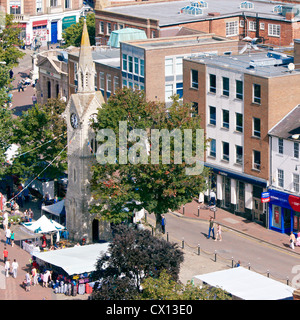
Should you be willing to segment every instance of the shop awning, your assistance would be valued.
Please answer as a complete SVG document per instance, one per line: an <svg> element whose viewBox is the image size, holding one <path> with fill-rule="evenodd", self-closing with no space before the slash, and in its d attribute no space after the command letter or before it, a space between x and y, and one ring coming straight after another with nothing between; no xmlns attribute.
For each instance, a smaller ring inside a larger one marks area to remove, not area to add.
<svg viewBox="0 0 300 320"><path fill-rule="evenodd" d="M102 243L100 244L95 244L80 246L73 246L75 247L43 252L33 252L32 254L37 258L52 265L59 267L66 271L70 276L94 271L96 268L95 266L97 261L100 257L106 253L109 247L109 243Z"/></svg>
<svg viewBox="0 0 300 320"><path fill-rule="evenodd" d="M47 20L41 20L39 21L34 21L32 24L33 27L42 26L47 25Z"/></svg>
<svg viewBox="0 0 300 320"><path fill-rule="evenodd" d="M27 229L33 233L38 234L44 234L48 233L57 232L65 229L66 228L62 225L51 219L49 219L44 215L36 221L32 222L24 223L22 225L27 228Z"/></svg>
<svg viewBox="0 0 300 320"><path fill-rule="evenodd" d="M242 267L238 267L196 276L194 277L214 287L219 287L236 297L245 300L288 300L293 299L293 292L295 289L278 281L272 279Z"/></svg>

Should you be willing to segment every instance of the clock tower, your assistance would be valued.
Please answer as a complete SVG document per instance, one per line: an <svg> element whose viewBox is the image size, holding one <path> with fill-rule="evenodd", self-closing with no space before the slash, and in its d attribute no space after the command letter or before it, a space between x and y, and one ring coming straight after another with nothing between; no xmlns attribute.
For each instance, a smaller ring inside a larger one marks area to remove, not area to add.
<svg viewBox="0 0 300 320"><path fill-rule="evenodd" d="M93 200L91 194L89 182L91 178L91 166L96 162L95 138L95 134L90 125L92 120L95 116L104 101L101 91L95 91L94 84L95 70L86 23L85 19L84 21L77 73L78 71L78 88L77 92L71 95L63 115L67 124L68 148L67 156L68 158L68 186L65 200L66 218L66 227L72 240L79 241L84 238L89 243L101 240L108 240L110 236L110 232L108 224L99 220L89 212L89 207Z"/></svg>

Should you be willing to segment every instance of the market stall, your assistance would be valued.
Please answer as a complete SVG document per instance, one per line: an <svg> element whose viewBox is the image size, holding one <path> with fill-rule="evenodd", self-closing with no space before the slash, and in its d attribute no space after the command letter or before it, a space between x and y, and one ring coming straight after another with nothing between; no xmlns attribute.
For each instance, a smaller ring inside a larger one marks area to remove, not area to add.
<svg viewBox="0 0 300 320"><path fill-rule="evenodd" d="M58 240L59 238L59 232L65 230L64 226L51 219L49 219L44 215L36 221L32 222L30 222L22 223L22 226L30 233L35 237L35 242L31 241L29 247L28 242L24 241L23 240L22 247L23 249L31 253L33 252L31 251L38 251L36 247L40 247L40 242L39 244L38 240L42 235L43 237L43 241L41 246L44 248L47 246L46 243L46 235L50 235L50 241L52 246L53 242L53 235L56 234Z"/></svg>
<svg viewBox="0 0 300 320"><path fill-rule="evenodd" d="M56 250L45 252L33 252L32 255L36 262L42 269L45 268L55 273L58 280L55 281L53 288L57 289L57 293L67 293L68 286L72 285L74 290L79 294L90 293L93 286L91 275L95 268L97 261L101 256L105 255L109 247L109 243L99 243L81 246L77 246Z"/></svg>
<svg viewBox="0 0 300 320"><path fill-rule="evenodd" d="M233 268L196 276L194 278L198 279L210 286L222 288L232 295L234 299L251 300L288 300L293 299L293 294L294 288L272 279L242 267L236 267L238 268Z"/></svg>
<svg viewBox="0 0 300 320"><path fill-rule="evenodd" d="M53 204L46 206L42 206L41 208L42 216L43 214L45 215L61 224L64 224L65 222L65 212L64 199Z"/></svg>

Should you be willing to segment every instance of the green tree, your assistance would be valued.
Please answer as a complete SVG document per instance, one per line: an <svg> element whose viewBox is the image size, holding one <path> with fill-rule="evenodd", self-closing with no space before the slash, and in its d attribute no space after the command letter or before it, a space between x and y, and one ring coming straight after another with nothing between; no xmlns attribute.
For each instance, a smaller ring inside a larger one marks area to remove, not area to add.
<svg viewBox="0 0 300 320"><path fill-rule="evenodd" d="M177 281L181 263L183 262L183 252L178 248L177 244L170 243L163 239L152 236L149 230L137 230L122 224L114 227L114 237L109 247L108 253L97 261L96 266L96 270L94 275L96 279L101 279L101 283L105 284L94 288L93 295L93 299L107 299L109 295L111 299L124 299L124 293L123 287L127 286L128 299L131 299L140 292L140 285L144 278L149 277L159 277L162 270L166 270L173 280ZM115 287L115 288L110 294L110 290Z"/></svg>
<svg viewBox="0 0 300 320"><path fill-rule="evenodd" d="M21 29L18 27L18 23L13 22L14 16L12 15L6 15L5 20L5 27L0 34L0 61L5 61L7 66L11 68L18 65L19 59L23 57L26 54L20 50L19 47L21 45L21 41L19 37Z"/></svg>
<svg viewBox="0 0 300 320"><path fill-rule="evenodd" d="M186 285L180 283L173 280L166 270L163 270L158 278L148 277L142 281L142 286L143 290L138 296L137 298L143 300L232 300L231 296L225 291L219 288L213 288L206 285L202 287L195 285L189 280Z"/></svg>
<svg viewBox="0 0 300 320"><path fill-rule="evenodd" d="M164 146L164 151L170 151L170 163L163 162L161 155L158 164L151 164L149 156L146 163L134 163L132 157L124 164L120 163L121 153L128 152L136 147L136 141L127 141L126 148L118 148L112 159L116 159L115 163L96 164L93 168L93 177L91 181L91 188L95 203L91 208L91 212L110 222L119 223L131 215L134 210L139 210L143 208L150 213L154 213L157 221L156 226L160 228L161 215L169 210L178 210L180 206L189 202L203 190L205 186L204 172L196 175L187 175L186 169L191 166L187 164L183 147L176 145L175 139L171 139L170 145ZM119 137L120 133L119 128L120 121L125 121L127 128L125 136L129 136L133 129L141 129L148 133L145 141L154 146L150 130L155 129L160 130L164 129L168 132L178 129L182 138L184 129L192 129L193 135L191 148L195 151L196 139L195 135L196 129L200 129L200 119L199 115L191 116L191 106L187 104L179 104L178 97L174 97L172 106L168 108L162 103L157 103L146 101L143 91L134 91L125 87L113 96L99 109L97 121L92 125L97 133L102 129L111 129L115 133L116 145L121 146ZM183 160L179 163L175 161L175 150L182 147L179 153ZM108 140L101 145L102 150L109 149ZM122 210L125 206L129 209L129 213ZM160 139L160 151L163 143ZM139 156L139 150L136 155Z"/></svg>
<svg viewBox="0 0 300 320"><path fill-rule="evenodd" d="M67 160L66 149L67 139L65 122L61 115L67 104L59 99L49 99L47 103L41 106L36 105L24 113L18 118L14 120L13 129L13 134L11 141L19 146L18 153L14 159L9 173L14 173L24 180L39 175L47 166L47 168L40 177L46 176L49 178L56 178L62 175L67 170ZM48 165L57 157L57 158L49 167Z"/></svg>
<svg viewBox="0 0 300 320"><path fill-rule="evenodd" d="M63 31L63 38L65 41L64 47L72 46L79 47L81 42L81 38L82 34L84 17L81 17L78 23L74 24L67 28ZM87 28L88 30L90 42L91 45L95 45L95 14L93 13L89 13L86 17Z"/></svg>

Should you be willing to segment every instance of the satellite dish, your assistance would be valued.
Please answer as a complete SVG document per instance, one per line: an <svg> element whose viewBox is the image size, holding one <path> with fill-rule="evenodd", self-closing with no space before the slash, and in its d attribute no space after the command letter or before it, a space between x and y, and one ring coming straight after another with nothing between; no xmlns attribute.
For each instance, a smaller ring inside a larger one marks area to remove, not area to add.
<svg viewBox="0 0 300 320"><path fill-rule="evenodd" d="M295 67L294 63L289 63L288 65L288 69L290 72L294 71Z"/></svg>

